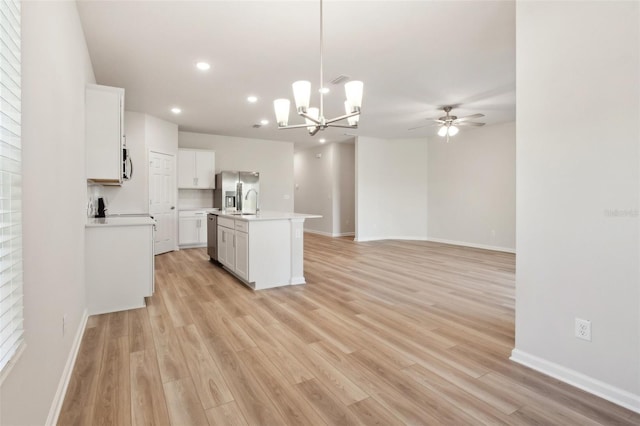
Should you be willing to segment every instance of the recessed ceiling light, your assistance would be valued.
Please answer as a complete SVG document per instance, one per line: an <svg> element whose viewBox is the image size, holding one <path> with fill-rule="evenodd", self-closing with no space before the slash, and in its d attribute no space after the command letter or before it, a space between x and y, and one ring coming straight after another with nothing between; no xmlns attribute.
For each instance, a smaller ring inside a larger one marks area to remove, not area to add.
<svg viewBox="0 0 640 426"><path fill-rule="evenodd" d="M210 67L211 67L209 63L200 61L202 62L196 62L196 66L199 70L206 71L210 69Z"/></svg>
<svg viewBox="0 0 640 426"><path fill-rule="evenodd" d="M330 89L326 87L323 87L319 89L319 92L323 94L325 94L329 93Z"/></svg>
<svg viewBox="0 0 640 426"><path fill-rule="evenodd" d="M253 103L257 102L257 97L255 96L249 96L248 98L247 96L247 101L251 103Z"/></svg>
<svg viewBox="0 0 640 426"><path fill-rule="evenodd" d="M175 114L180 114L182 112L181 108L176 107L172 107L174 108L171 108L171 112Z"/></svg>
<svg viewBox="0 0 640 426"><path fill-rule="evenodd" d="M260 121L261 125L265 125L269 124L269 120L265 119L263 119Z"/></svg>
<svg viewBox="0 0 640 426"><path fill-rule="evenodd" d="M319 142L322 144L326 142L326 139L322 138L318 140L320 141Z"/></svg>

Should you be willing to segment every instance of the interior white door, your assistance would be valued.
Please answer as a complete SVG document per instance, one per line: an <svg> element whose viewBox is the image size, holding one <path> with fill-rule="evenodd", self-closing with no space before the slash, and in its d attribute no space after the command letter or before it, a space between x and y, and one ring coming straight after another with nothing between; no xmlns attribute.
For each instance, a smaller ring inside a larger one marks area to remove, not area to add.
<svg viewBox="0 0 640 426"><path fill-rule="evenodd" d="M154 255L176 250L176 218L175 201L176 197L175 182L176 182L175 159L174 155L155 151L149 151L149 201L150 205L149 209L150 213L156 220L156 225Z"/></svg>

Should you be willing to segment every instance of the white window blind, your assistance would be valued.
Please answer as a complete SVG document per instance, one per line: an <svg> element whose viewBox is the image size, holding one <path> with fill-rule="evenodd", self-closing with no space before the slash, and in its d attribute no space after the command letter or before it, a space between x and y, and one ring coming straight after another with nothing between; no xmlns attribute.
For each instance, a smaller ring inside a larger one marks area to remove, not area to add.
<svg viewBox="0 0 640 426"><path fill-rule="evenodd" d="M22 238L21 212L22 208L21 150L21 101L20 4L19 0L0 0L0 372L5 369L22 344L23 340Z"/></svg>

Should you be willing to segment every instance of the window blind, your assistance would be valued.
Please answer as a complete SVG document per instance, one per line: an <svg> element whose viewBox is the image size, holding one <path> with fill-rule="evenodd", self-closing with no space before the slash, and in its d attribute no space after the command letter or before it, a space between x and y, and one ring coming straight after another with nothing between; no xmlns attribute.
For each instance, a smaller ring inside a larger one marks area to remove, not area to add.
<svg viewBox="0 0 640 426"><path fill-rule="evenodd" d="M23 278L22 257L21 190L22 186L21 165L21 77L20 0L0 0L0 373L6 367L23 343L23 293L22 284Z"/></svg>

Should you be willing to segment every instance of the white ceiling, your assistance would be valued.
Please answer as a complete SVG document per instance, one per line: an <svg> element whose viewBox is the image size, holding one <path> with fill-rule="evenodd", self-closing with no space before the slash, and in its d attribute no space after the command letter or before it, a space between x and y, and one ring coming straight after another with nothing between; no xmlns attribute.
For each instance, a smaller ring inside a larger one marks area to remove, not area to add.
<svg viewBox="0 0 640 426"><path fill-rule="evenodd" d="M413 138L434 135L437 129L429 127L410 131L406 129L426 123L425 118L441 116L438 106L460 104L453 112L457 117L480 112L486 115L481 121L491 124L515 120L515 1L324 1L325 52L324 57L325 80L330 81L341 73L364 82L363 106L358 130L328 129L311 138L304 129L277 130L272 101L283 96L293 100L291 82L304 79L312 81L312 106L319 104L319 1L95 1L81 0L78 6L97 82L126 88L126 109L150 114L178 124L181 130L243 137L296 142L297 149L317 143L322 136L329 142L346 140L345 130L352 134L385 138ZM332 91L325 98L325 118L343 114L344 88L328 84ZM213 67L207 72L198 71L194 65L197 60L209 61ZM265 117L271 123L258 129L251 127ZM180 106L184 112L177 116L169 112L172 106ZM290 125L303 123L291 110ZM250 104L245 99L250 95L258 96L258 103Z"/></svg>

